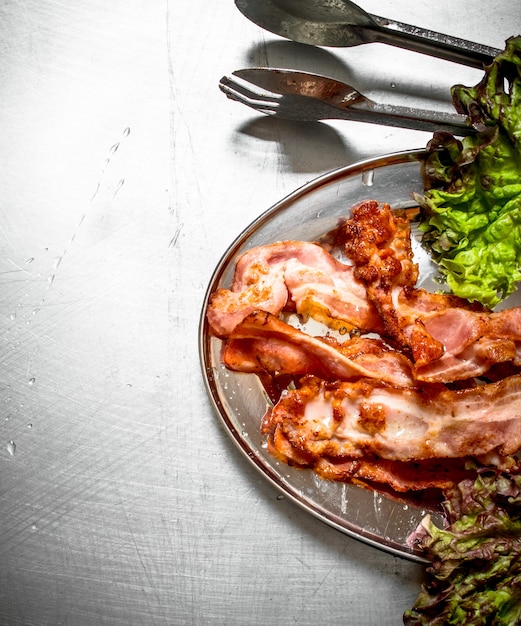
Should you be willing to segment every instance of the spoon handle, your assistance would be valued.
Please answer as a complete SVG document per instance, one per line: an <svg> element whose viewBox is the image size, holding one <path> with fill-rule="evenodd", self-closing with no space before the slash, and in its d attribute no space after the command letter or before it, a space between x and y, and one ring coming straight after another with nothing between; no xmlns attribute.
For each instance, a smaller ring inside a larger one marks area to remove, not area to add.
<svg viewBox="0 0 521 626"><path fill-rule="evenodd" d="M369 26L366 30L374 32L368 34L372 41L388 44L462 64L481 69L492 61L501 51L498 49L407 24L381 17L369 14L377 28Z"/></svg>

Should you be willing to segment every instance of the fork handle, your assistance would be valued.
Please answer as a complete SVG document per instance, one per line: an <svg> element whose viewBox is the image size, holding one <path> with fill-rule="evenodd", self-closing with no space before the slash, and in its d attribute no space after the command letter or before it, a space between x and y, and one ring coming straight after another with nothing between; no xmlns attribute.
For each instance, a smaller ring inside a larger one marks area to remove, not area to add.
<svg viewBox="0 0 521 626"><path fill-rule="evenodd" d="M337 119L350 120L416 130L422 130L430 132L442 130L449 132L457 136L465 136L477 133L476 129L467 123L467 116L459 114L400 106L378 103L367 100L359 104L354 104L342 110L337 110L338 114Z"/></svg>
<svg viewBox="0 0 521 626"><path fill-rule="evenodd" d="M372 28L372 26L364 27L366 34L370 41L388 44L462 64L481 69L492 61L501 51L497 49L448 35L410 25L374 15L369 14L377 28Z"/></svg>

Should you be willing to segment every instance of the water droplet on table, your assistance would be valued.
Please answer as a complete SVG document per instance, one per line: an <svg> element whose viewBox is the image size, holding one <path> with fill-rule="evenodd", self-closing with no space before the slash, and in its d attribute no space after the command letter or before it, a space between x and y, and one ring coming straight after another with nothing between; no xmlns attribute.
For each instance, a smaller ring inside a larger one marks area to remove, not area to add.
<svg viewBox="0 0 521 626"><path fill-rule="evenodd" d="M13 457L16 451L16 446L15 442L11 440L7 445L6 448L8 452Z"/></svg>

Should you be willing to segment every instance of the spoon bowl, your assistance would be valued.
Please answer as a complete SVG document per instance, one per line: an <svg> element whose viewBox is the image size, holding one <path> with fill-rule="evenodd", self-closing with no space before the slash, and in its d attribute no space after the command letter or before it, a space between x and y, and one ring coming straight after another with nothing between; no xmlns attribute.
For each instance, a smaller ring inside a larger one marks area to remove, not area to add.
<svg viewBox="0 0 521 626"><path fill-rule="evenodd" d="M268 31L288 39L304 44L331 47L350 47L368 43L382 43L391 45L481 69L492 61L500 50L469 41L402 23L368 13L349 0L235 0L235 4L241 13L254 23Z"/></svg>
<svg viewBox="0 0 521 626"><path fill-rule="evenodd" d="M330 47L351 47L374 41L371 30L378 26L369 14L352 3L341 0L331 0L331 2L314 4L299 0L268 0L261 2L253 0L236 0L236 6L248 19L270 32L300 43Z"/></svg>

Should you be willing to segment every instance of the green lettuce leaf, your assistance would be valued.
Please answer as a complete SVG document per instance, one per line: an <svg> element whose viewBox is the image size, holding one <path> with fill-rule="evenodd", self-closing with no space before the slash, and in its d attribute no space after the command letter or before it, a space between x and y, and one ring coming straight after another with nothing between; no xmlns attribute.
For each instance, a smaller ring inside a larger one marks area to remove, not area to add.
<svg viewBox="0 0 521 626"><path fill-rule="evenodd" d="M494 470L487 470L478 474L477 478L464 480L448 493L445 505L447 524L446 528L438 528L429 516L424 518L419 528L409 539L409 543L422 551L431 562L426 572L427 578L411 610L406 611L403 621L406 626L428 625L511 626L521 623L521 476L507 474Z"/></svg>
<svg viewBox="0 0 521 626"><path fill-rule="evenodd" d="M465 114L479 132L460 140L447 133L437 131L428 145L429 154L423 165L424 194L417 197L421 210L420 229L423 233L423 242L430 248L443 276L452 292L471 301L478 301L491 308L513 292L521 278L521 37L508 39L505 51L496 57L486 69L483 80L473 88L457 85L452 88L453 103L458 112Z"/></svg>

